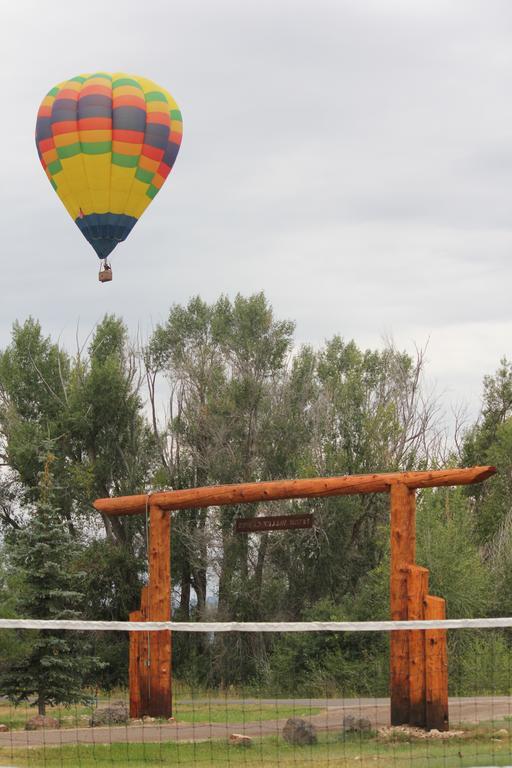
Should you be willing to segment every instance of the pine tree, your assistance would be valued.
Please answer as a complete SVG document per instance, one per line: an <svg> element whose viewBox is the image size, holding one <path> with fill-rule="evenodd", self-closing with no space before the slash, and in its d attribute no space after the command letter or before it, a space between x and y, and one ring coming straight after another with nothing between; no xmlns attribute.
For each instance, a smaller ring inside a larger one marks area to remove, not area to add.
<svg viewBox="0 0 512 768"><path fill-rule="evenodd" d="M40 498L25 528L11 535L9 543L9 564L19 580L20 590L16 606L18 616L33 619L77 619L84 596L75 587L80 574L74 573L71 566L74 553L74 545L67 528L52 503L47 461L40 492ZM6 670L0 679L0 692L16 704L33 698L32 705L37 705L39 714L44 715L47 705L71 704L88 700L83 688L88 676L101 663L91 655L83 636L67 631L42 630L37 632L25 655Z"/></svg>

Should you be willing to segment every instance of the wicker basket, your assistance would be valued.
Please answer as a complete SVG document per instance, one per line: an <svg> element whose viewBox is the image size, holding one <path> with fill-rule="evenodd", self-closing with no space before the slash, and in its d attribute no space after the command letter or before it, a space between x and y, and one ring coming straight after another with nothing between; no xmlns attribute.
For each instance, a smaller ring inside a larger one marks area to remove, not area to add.
<svg viewBox="0 0 512 768"><path fill-rule="evenodd" d="M108 282L112 280L112 270L110 269L104 269L99 271L99 281L103 283Z"/></svg>

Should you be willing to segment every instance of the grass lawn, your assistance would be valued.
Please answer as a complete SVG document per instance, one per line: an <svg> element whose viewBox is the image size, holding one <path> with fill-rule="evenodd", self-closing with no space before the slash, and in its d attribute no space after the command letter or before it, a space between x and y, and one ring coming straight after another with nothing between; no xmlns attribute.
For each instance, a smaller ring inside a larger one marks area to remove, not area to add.
<svg viewBox="0 0 512 768"><path fill-rule="evenodd" d="M178 722L197 723L233 723L256 722L291 717L308 717L320 713L322 709L313 707L267 704L244 704L228 703L222 698L211 698L206 704L202 699L195 703L188 699L185 704L175 700L173 714ZM53 708L48 707L47 714L59 720L62 728L87 727L94 708L85 706L75 706L68 708L62 706ZM27 720L37 714L37 709L22 704L17 708L0 701L0 723L4 723L12 730L23 730ZM108 700L100 701L100 707L108 706Z"/></svg>
<svg viewBox="0 0 512 768"><path fill-rule="evenodd" d="M233 723L255 722L292 717L308 717L320 713L323 709L313 707L260 704L228 705L222 702L213 701L207 704L184 704L176 703L174 710L174 716L178 722L199 723Z"/></svg>
<svg viewBox="0 0 512 768"><path fill-rule="evenodd" d="M93 707L83 706L77 706L69 707L59 706L59 707L47 707L47 715L51 716L60 721L62 727L74 727L87 725L93 711ZM22 704L16 707L0 700L0 723L6 724L11 730L22 730L28 720L37 714L37 708Z"/></svg>
<svg viewBox="0 0 512 768"><path fill-rule="evenodd" d="M178 766L182 768L192 768L212 766L235 768L254 766L293 768L341 766L348 768L399 768L407 766L411 768L463 768L469 766L503 766L512 764L511 740L494 741L489 732L467 733L464 737L442 741L428 741L384 743L372 737L361 739L353 736L341 742L332 734L321 734L317 745L309 747L293 747L274 737L259 739L249 748L232 747L221 741L204 742L193 744L188 743L87 745L25 749L0 749L0 766L24 766L54 768L65 766L76 768L105 768L115 766L127 766L134 768L150 765Z"/></svg>

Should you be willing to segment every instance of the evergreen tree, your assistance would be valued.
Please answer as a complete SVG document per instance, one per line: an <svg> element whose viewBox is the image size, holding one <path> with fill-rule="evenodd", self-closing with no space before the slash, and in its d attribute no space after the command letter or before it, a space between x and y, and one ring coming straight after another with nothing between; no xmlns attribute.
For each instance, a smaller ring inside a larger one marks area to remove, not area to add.
<svg viewBox="0 0 512 768"><path fill-rule="evenodd" d="M40 490L40 498L25 527L9 537L9 566L17 578L20 590L15 609L20 617L35 619L75 619L79 617L83 595L75 587L80 575L73 572L72 563L74 547L68 528L52 503L49 470L51 460L49 456ZM0 692L16 704L34 698L32 704L37 705L39 714L44 715L47 705L71 704L86 700L84 689L88 676L100 664L89 652L88 645L83 638L66 631L41 630L37 633L23 655L17 658L0 676Z"/></svg>

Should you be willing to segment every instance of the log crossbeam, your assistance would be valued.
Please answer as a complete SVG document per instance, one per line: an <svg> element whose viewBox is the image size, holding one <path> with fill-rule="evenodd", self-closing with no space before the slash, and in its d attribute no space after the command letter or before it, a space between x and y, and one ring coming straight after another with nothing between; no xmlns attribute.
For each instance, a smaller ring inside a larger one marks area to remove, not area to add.
<svg viewBox="0 0 512 768"><path fill-rule="evenodd" d="M104 498L96 500L93 505L95 509L108 515L123 515L146 514L149 499L151 503L165 511L288 499L311 498L372 493L387 493L394 484L401 484L410 489L416 489L464 485L482 482L496 472L495 466L480 466L471 468L460 468L431 471L405 472L329 477L249 483L245 483L160 492L113 498Z"/></svg>

